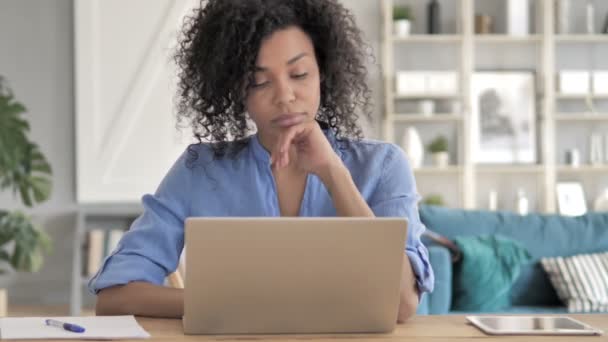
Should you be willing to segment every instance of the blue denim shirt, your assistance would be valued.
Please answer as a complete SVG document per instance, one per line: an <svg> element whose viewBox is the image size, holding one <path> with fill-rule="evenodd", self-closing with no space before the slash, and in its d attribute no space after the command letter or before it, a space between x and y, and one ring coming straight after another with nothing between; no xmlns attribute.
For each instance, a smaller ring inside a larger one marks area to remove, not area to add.
<svg viewBox="0 0 608 342"><path fill-rule="evenodd" d="M163 284L165 277L176 269L184 244L184 220L188 217L198 216L231 217L280 216L277 192L270 165L270 156L260 143L257 134L247 138L247 146L240 151L235 159L227 158L213 159L211 146L207 144L192 145L199 155L197 162L187 165L188 151L184 152L162 181L154 195L146 194L142 199L144 210L125 234L112 254L107 257L98 271L88 283L89 290L93 293L110 286L126 284L135 281L144 281L159 285ZM420 197L417 192L412 171L402 150L395 145L372 140L338 141L329 129L325 134L336 152L349 170L356 186L376 216L408 218L409 223L407 240L405 248L415 275L420 292L431 292L434 285L434 276L426 249L419 238L425 229L419 218L417 203ZM336 209L324 184L314 174L309 174L301 204L300 216L311 217L327 217L336 216Z"/></svg>

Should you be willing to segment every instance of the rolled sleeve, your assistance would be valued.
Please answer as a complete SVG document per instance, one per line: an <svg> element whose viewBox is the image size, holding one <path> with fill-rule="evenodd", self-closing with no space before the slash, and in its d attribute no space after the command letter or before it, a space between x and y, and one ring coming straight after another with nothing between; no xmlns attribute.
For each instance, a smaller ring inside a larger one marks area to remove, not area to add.
<svg viewBox="0 0 608 342"><path fill-rule="evenodd" d="M88 287L90 292L96 294L101 290L108 287L139 281L162 285L166 276L177 268L184 243L183 223L190 210L187 196L191 173L185 166L184 155L182 155L164 178L155 194L143 196L142 200L144 209L143 214L134 221L130 228L123 236L114 252L105 259L96 274L89 280Z"/></svg>
<svg viewBox="0 0 608 342"><path fill-rule="evenodd" d="M427 249L420 239L426 227L421 223L418 212L418 202L420 198L417 192L412 171L402 150L391 144L383 165L382 176L372 198L370 206L375 215L379 217L403 217L408 219L408 230L405 251L409 259L420 293L433 291L434 285L434 274L430 263Z"/></svg>

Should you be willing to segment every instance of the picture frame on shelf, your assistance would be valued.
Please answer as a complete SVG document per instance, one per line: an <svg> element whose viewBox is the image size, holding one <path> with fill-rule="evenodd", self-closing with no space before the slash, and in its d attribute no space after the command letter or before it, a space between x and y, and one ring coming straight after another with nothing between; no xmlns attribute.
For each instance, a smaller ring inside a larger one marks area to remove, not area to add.
<svg viewBox="0 0 608 342"><path fill-rule="evenodd" d="M473 151L472 159L475 163L506 164L533 164L537 162L536 120L535 72L527 71L480 71L473 74L471 86L472 129Z"/></svg>
<svg viewBox="0 0 608 342"><path fill-rule="evenodd" d="M556 184L556 190L559 213L565 216L579 216L584 215L587 211L587 207L583 188L580 182L560 182Z"/></svg>

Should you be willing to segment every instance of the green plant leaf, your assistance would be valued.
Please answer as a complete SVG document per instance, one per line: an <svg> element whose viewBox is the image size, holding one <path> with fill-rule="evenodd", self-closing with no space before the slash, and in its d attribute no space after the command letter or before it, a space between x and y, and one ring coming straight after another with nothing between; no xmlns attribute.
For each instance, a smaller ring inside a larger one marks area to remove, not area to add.
<svg viewBox="0 0 608 342"><path fill-rule="evenodd" d="M0 250L0 260L5 261L7 261L7 263L10 259L10 255L4 250Z"/></svg>
<svg viewBox="0 0 608 342"><path fill-rule="evenodd" d="M19 211L15 211L4 215L0 220L0 235L4 234L3 238L5 243L10 241L14 242L14 247L11 254L4 249L0 250L6 253L5 256L13 268L18 271L35 272L41 268L43 263L43 254L49 252L51 248L51 242L49 236L44 232L38 229L32 224L31 219Z"/></svg>
<svg viewBox="0 0 608 342"><path fill-rule="evenodd" d="M430 142L430 143L427 147L429 151L429 152L433 153L442 152L446 152L448 149L448 144L447 139L443 136L438 136Z"/></svg>
<svg viewBox="0 0 608 342"><path fill-rule="evenodd" d="M51 178L52 172L51 167L37 145L29 140L27 136L30 128L28 122L20 116L26 111L25 106L15 100L13 93L4 85L4 81L0 76L0 189L12 188L13 194L19 194L23 203L28 206L45 201L50 197L51 189Z"/></svg>
<svg viewBox="0 0 608 342"><path fill-rule="evenodd" d="M0 75L0 190L11 188L14 194L19 194L23 203L28 206L48 200L52 189L51 182L52 168L37 145L28 139L28 135L30 128L29 123L21 115L26 112L26 107L17 100ZM19 271L36 272L42 267L44 253L50 252L52 242L46 233L36 228L32 223L30 218L18 211L11 212L0 209L0 260L7 261L13 269Z"/></svg>

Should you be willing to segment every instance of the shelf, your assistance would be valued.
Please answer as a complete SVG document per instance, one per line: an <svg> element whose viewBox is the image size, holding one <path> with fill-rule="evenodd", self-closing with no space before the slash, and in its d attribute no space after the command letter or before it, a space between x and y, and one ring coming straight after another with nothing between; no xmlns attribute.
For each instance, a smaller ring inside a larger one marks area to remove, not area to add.
<svg viewBox="0 0 608 342"><path fill-rule="evenodd" d="M574 34L570 35L555 35L555 41L563 43L608 43L608 34Z"/></svg>
<svg viewBox="0 0 608 342"><path fill-rule="evenodd" d="M382 61L382 78L384 89L383 133L386 140L398 144L402 129L409 125L420 128L425 135L441 132L450 136L451 143L458 143L457 158L452 158L453 165L446 169L437 168L426 156L427 165L413 171L423 184L419 188L435 187L441 176L450 182L458 181L457 195L449 200L466 208L475 208L480 202L478 189L487 180L510 183L532 182L538 186L537 208L545 212L556 212L558 208L554 185L556 181L569 178L596 178L604 182L608 176L608 161L605 166L573 168L561 165L553 157L532 163L476 163L474 156L477 140L469 138L478 128L478 123L468 117L477 100L472 96L475 74L479 70L503 70L505 62L516 65L509 68L519 69L531 61L537 74L534 98L539 117L549 121L539 122L537 148L546 156L561 156L559 142L563 133L575 141L585 141L592 130L608 124L608 94L600 94L601 89L590 87L587 93L572 95L562 93L560 88L555 88L560 78L554 74L574 66L562 65L563 49L573 48L582 58L576 61L576 68L583 70L596 70L603 57L601 49L608 46L608 34L558 34L553 32L553 25L544 25L526 35L510 35L505 30L491 34L475 34L475 13L479 0L454 1L456 29L451 34L441 35L416 34L408 37L396 37L392 35L391 6L400 2L396 0L383 0L382 32L389 33L381 37ZM458 74L458 83L452 88L408 88L413 94L402 92L397 95L396 74L400 71L449 70ZM538 23L551 24L555 18L555 0L539 0L534 14ZM422 114L417 102L423 100L436 101L438 111L450 112L440 115ZM502 0L488 2L485 12L492 13L504 13ZM414 12L424 13L426 6L424 1L406 0ZM458 102L462 112L451 113L451 102ZM425 92L432 89L444 90L450 94L433 95ZM523 57L511 62L504 52ZM409 47L423 49L414 54ZM576 130L561 132L572 125ZM432 47L437 47L438 51L426 51ZM441 54L449 50L451 55ZM439 192L451 190L439 188Z"/></svg>
<svg viewBox="0 0 608 342"><path fill-rule="evenodd" d="M608 99L608 94L568 94L556 93L556 97L557 99L568 100L585 100L589 98L594 99Z"/></svg>
<svg viewBox="0 0 608 342"><path fill-rule="evenodd" d="M454 165L449 165L451 166L443 167L443 168L432 166L424 166L420 168L414 168L413 170L415 174L422 175L439 175L452 174L456 174L460 173L462 169L460 166Z"/></svg>
<svg viewBox="0 0 608 342"><path fill-rule="evenodd" d="M479 43L510 43L508 44L515 43L537 43L543 40L540 35L516 36L509 35L503 34L490 34L488 35L475 35L475 41Z"/></svg>
<svg viewBox="0 0 608 342"><path fill-rule="evenodd" d="M588 113L561 113L555 114L555 120L558 121L582 121L580 122L587 121L608 121L608 113L592 113L586 112Z"/></svg>
<svg viewBox="0 0 608 342"><path fill-rule="evenodd" d="M567 174L593 173L608 173L608 165L599 165L595 166L591 165L581 165L577 167L570 166L566 165L561 165L557 167L558 173Z"/></svg>
<svg viewBox="0 0 608 342"><path fill-rule="evenodd" d="M544 171L544 167L540 165L476 165L477 172L482 173L541 173Z"/></svg>
<svg viewBox="0 0 608 342"><path fill-rule="evenodd" d="M130 202L116 203L83 203L78 206L81 213L85 214L88 216L93 216L97 215L104 216L110 216L114 215L118 216L133 215L137 216L143 212L143 207L141 203L135 202Z"/></svg>
<svg viewBox="0 0 608 342"><path fill-rule="evenodd" d="M435 99L439 100L446 99L456 99L460 98L460 94L413 94L401 95L395 94L394 97L395 100L406 100L427 99Z"/></svg>
<svg viewBox="0 0 608 342"><path fill-rule="evenodd" d="M449 122L458 121L462 120L462 115L454 114L441 113L437 113L430 115L421 114L415 113L403 114L399 113L391 116L392 121L397 122Z"/></svg>
<svg viewBox="0 0 608 342"><path fill-rule="evenodd" d="M449 42L454 43L458 43L462 41L462 35L456 35L458 34L450 35L449 34L443 35L421 34L409 35L411 36L403 37L393 36L392 39L394 42L405 43L444 43Z"/></svg>

